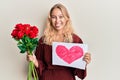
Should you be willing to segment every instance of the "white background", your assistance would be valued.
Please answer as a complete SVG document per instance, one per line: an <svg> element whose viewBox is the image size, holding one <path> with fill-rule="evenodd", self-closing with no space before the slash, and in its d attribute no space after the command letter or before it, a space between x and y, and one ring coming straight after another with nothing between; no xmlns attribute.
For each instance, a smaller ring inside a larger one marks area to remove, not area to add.
<svg viewBox="0 0 120 80"><path fill-rule="evenodd" d="M27 66L28 62L26 60L26 54L20 54L15 41L11 38L11 31L12 31L15 24L20 23L31 23L29 24L38 26L40 31L39 36L40 38L41 33L42 33L45 26L45 23L47 15L51 7L56 3L60 2L64 4L67 8L71 16L72 22L75 30L78 35L83 39L84 43L87 43L90 51L92 55L92 61L88 66L87 70L88 74L85 80L120 80L119 74L120 70L120 58L119 60L120 54L120 49L119 44L120 38L119 33L120 35L120 0L0 0L0 80L26 80L28 67ZM77 80L79 80L78 77Z"/></svg>

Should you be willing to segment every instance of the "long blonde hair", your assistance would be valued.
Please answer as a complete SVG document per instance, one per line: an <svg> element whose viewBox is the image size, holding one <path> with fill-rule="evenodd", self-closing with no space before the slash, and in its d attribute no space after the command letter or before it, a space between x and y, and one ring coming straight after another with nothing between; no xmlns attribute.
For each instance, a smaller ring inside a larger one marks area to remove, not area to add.
<svg viewBox="0 0 120 80"><path fill-rule="evenodd" d="M56 34L57 32L53 27L51 23L50 17L51 18L52 11L56 8L60 9L63 15L67 21L65 27L64 25L63 34L64 38L64 42L73 42L72 35L73 31L71 23L70 17L66 8L64 8L66 7L61 4L55 4L51 9L49 14L48 17L46 26L47 26L44 31L44 36L43 34L44 38L45 39L43 39L45 44L51 45L53 41L57 41L56 38Z"/></svg>

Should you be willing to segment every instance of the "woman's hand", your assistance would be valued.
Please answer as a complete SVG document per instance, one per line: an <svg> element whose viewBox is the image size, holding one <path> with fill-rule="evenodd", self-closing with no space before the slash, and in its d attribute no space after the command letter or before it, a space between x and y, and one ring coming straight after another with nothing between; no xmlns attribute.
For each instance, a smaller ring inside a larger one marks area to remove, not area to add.
<svg viewBox="0 0 120 80"><path fill-rule="evenodd" d="M38 62L35 55L34 54L32 55L27 54L26 57L27 61L31 61L36 65L34 66L38 67Z"/></svg>
<svg viewBox="0 0 120 80"><path fill-rule="evenodd" d="M91 54L88 52L86 52L83 58L83 59L88 65L91 61Z"/></svg>

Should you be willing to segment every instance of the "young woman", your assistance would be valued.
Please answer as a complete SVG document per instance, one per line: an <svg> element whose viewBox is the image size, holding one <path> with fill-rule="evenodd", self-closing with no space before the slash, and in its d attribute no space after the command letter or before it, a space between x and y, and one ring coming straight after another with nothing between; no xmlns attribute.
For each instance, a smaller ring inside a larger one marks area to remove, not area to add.
<svg viewBox="0 0 120 80"><path fill-rule="evenodd" d="M75 76L77 76L81 79L84 79L86 75L86 68L85 70L69 67L62 66L52 65L52 42L58 42L75 43L83 43L83 42L80 37L77 36L73 31L71 23L71 20L67 10L62 4L55 4L51 9L48 17L47 26L45 29L43 36L40 38L39 43L36 49L35 54L36 55L30 56L32 55L27 55L27 60L29 61L33 61L36 67L38 73L39 79L40 80L75 80ZM83 60L88 64L89 62L90 64L91 58L90 54L89 52L85 53ZM86 66L87 68L87 65Z"/></svg>

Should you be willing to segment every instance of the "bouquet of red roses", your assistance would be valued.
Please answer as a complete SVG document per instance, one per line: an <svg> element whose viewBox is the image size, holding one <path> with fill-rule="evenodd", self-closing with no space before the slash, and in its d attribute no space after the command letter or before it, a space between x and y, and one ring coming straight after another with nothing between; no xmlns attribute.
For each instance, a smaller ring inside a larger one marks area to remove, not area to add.
<svg viewBox="0 0 120 80"><path fill-rule="evenodd" d="M23 24L19 23L21 24L16 24L15 29L14 28L11 34L13 39L14 38L18 43L17 42L17 46L20 50L20 53L25 53L26 52L31 55L33 55L33 53L32 53L36 47L38 43L38 38L36 38L38 34L38 32L39 32L37 27L36 26L32 26L29 24ZM38 80L38 76L34 65L33 62L29 62L29 65L28 76L27 80L32 80L32 75L34 80Z"/></svg>

